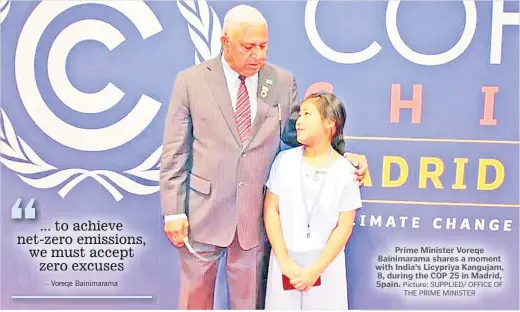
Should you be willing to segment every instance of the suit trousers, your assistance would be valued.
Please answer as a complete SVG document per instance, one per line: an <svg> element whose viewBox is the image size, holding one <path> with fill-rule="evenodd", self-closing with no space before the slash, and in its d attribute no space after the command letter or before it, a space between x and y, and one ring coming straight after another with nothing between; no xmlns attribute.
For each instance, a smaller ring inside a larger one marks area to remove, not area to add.
<svg viewBox="0 0 520 312"><path fill-rule="evenodd" d="M265 289L264 270L263 265L265 258L264 252L265 248L262 244L249 250L241 249L236 233L233 242L227 247L222 247L189 241L194 250L205 259L199 259L188 251L186 247L179 248L181 263L181 276L179 305L178 309L187 310L209 310L214 308L214 296L218 265L221 258L226 256L226 272L230 309L251 310L262 308L264 304Z"/></svg>

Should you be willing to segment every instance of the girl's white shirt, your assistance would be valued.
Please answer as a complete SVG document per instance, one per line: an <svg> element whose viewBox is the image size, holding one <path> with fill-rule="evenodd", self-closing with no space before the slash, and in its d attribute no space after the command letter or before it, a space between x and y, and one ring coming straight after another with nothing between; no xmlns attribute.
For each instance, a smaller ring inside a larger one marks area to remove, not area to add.
<svg viewBox="0 0 520 312"><path fill-rule="evenodd" d="M304 146L281 151L275 159L271 167L268 180L266 184L269 190L279 198L279 210L284 240L288 249L295 252L317 251L324 248L332 232L336 227L340 212L358 209L362 206L360 188L354 180L353 175L355 168L344 156L337 157L327 170L327 179L319 197L318 203L314 208L310 220L311 236L307 239L307 221L308 215L305 210L304 199L302 195L302 181L304 177L302 173L302 166ZM310 194L305 193L308 203L307 207L311 209L311 202L316 198L316 193Z"/></svg>

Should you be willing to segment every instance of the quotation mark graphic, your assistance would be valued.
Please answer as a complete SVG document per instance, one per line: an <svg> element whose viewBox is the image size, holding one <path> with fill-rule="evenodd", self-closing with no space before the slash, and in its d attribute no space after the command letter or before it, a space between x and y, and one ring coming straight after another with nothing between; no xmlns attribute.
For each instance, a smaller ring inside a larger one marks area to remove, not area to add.
<svg viewBox="0 0 520 312"><path fill-rule="evenodd" d="M18 198L12 207L11 212L11 219L35 219L36 217L36 209L34 206L35 199L34 198L30 199L30 200L24 208L22 208L22 199Z"/></svg>

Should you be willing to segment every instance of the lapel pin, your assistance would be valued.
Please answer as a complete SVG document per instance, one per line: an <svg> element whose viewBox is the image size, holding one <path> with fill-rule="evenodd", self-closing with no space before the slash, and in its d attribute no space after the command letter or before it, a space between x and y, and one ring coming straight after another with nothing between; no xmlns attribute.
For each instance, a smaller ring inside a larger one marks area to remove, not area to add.
<svg viewBox="0 0 520 312"><path fill-rule="evenodd" d="M267 86L263 85L261 89L261 92L260 93L263 98L266 98L268 93L269 88Z"/></svg>

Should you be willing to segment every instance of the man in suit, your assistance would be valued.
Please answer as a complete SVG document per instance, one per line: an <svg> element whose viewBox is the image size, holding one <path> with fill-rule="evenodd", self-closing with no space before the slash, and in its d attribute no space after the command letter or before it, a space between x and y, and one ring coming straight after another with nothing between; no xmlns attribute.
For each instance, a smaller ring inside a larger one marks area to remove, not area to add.
<svg viewBox="0 0 520 312"><path fill-rule="evenodd" d="M262 263L264 252L265 233L262 216L265 184L271 164L279 150L283 131L290 134L291 112L298 109L297 87L293 75L287 71L265 62L268 43L268 33L266 20L259 11L249 6L241 5L230 10L225 16L221 41L223 52L221 56L183 71L177 75L170 106L166 118L163 151L161 159L160 188L162 210L165 217L165 231L170 241L178 248L181 260L181 293L179 299L179 309L212 309L217 267L220 257L225 256L231 309L254 309L261 306ZM363 163L358 180L364 177L366 162L361 155L347 156ZM196 253L190 252L186 247L192 247Z"/></svg>

